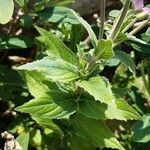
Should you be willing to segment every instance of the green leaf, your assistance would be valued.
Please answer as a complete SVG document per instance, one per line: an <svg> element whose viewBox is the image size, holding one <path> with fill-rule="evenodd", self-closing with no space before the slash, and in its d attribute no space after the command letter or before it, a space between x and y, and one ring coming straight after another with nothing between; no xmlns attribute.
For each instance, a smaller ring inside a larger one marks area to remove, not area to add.
<svg viewBox="0 0 150 150"><path fill-rule="evenodd" d="M21 70L26 70L30 71L35 70L42 73L45 77L54 81L62 82L65 83L73 81L79 78L78 76L78 72L77 67L72 64L69 63L61 59L51 59L47 57L44 58L40 60L35 61L31 63L26 64L19 67L17 68Z"/></svg>
<svg viewBox="0 0 150 150"><path fill-rule="evenodd" d="M150 36L150 26L146 31L146 35Z"/></svg>
<svg viewBox="0 0 150 150"><path fill-rule="evenodd" d="M55 83L50 82L50 81L45 79L45 78L41 73L34 71L27 71L29 72L25 71L27 72L25 73L27 85L29 90L34 97L39 97L44 94L48 93L57 92L58 90L58 88Z"/></svg>
<svg viewBox="0 0 150 150"><path fill-rule="evenodd" d="M113 44L112 40L108 40L110 39L106 40L101 40L99 41L97 46L95 50L95 56L99 59L108 59L114 56L113 47L112 48Z"/></svg>
<svg viewBox="0 0 150 150"><path fill-rule="evenodd" d="M70 120L72 124L74 130L77 135L82 137L86 139L91 141L94 144L98 146L112 148L121 149L119 150L124 150L124 149L119 143L112 133L111 132L107 127L103 121L87 118L79 114L71 117Z"/></svg>
<svg viewBox="0 0 150 150"><path fill-rule="evenodd" d="M25 0L15 0L18 4L20 7L24 7L25 3Z"/></svg>
<svg viewBox="0 0 150 150"><path fill-rule="evenodd" d="M69 150L95 150L96 148L97 147L90 142L91 141L86 140L83 138L74 134L71 134L71 136L67 138L67 140L69 144L68 143Z"/></svg>
<svg viewBox="0 0 150 150"><path fill-rule="evenodd" d="M124 4L125 4L126 0L119 0Z"/></svg>
<svg viewBox="0 0 150 150"><path fill-rule="evenodd" d="M133 134L133 139L135 142L139 142L146 143L150 141L150 114L146 114L143 116L143 120L141 121L136 122L132 128Z"/></svg>
<svg viewBox="0 0 150 150"><path fill-rule="evenodd" d="M78 62L78 60L76 56L70 49L65 46L61 40L60 40L54 35L52 33L45 30L41 28L37 27L36 28L40 34L41 34L44 39L46 46L47 44L48 50L48 55L52 56L50 57L55 57L62 58L64 60L73 64L77 64Z"/></svg>
<svg viewBox="0 0 150 150"><path fill-rule="evenodd" d="M22 148L22 150L28 150L29 138L29 133L24 133L26 132L23 133L16 138L18 139L16 139L18 143L19 143Z"/></svg>
<svg viewBox="0 0 150 150"><path fill-rule="evenodd" d="M96 99L94 100L97 100L101 102L105 103L109 105L113 105L115 101L114 97L111 90L111 85L101 77L94 77L90 78L87 82L86 80L82 81L81 81L77 84L81 87L91 95Z"/></svg>
<svg viewBox="0 0 150 150"><path fill-rule="evenodd" d="M49 119L51 118L44 118L40 116L36 116L38 117L32 117L39 125L52 130L56 133L62 136L63 136L63 133L59 127L51 120Z"/></svg>
<svg viewBox="0 0 150 150"><path fill-rule="evenodd" d="M81 102L79 102L79 111L84 115L87 117L95 119L99 119L104 120L108 119L125 120L141 120L141 116L125 101L121 99L117 100L116 101L116 105L112 105L107 106L106 104L103 104L98 101L95 101L89 97L81 99Z"/></svg>
<svg viewBox="0 0 150 150"><path fill-rule="evenodd" d="M14 49L27 48L32 47L34 43L33 40L28 37L24 36L19 36L7 37L3 36L5 37L0 37L0 49Z"/></svg>
<svg viewBox="0 0 150 150"><path fill-rule="evenodd" d="M9 21L12 17L14 8L14 4L13 0L0 0L0 24L5 24L9 22Z"/></svg>
<svg viewBox="0 0 150 150"><path fill-rule="evenodd" d="M0 100L7 101L12 101L16 103L20 103L22 101L18 101L16 100L24 97L22 95L21 97L19 93L22 93L24 91L23 86L26 84L23 81L23 80L19 73L15 70L10 69L10 68L3 65L0 65ZM17 93L19 94L16 94Z"/></svg>
<svg viewBox="0 0 150 150"><path fill-rule="evenodd" d="M144 41L133 36L128 36L129 40L128 42L127 40L127 44L136 50L143 53L150 54L149 48L150 50L150 44Z"/></svg>
<svg viewBox="0 0 150 150"><path fill-rule="evenodd" d="M122 51L118 50L119 51L115 51L115 58L116 58L127 67L128 67L130 71L134 74L135 74L135 65L133 61L133 60L130 55Z"/></svg>
<svg viewBox="0 0 150 150"><path fill-rule="evenodd" d="M48 21L54 23L55 23L64 22L62 23L68 22L72 24L79 24L78 20L75 18L71 10L71 9L65 7L61 7L57 6L55 7L49 7L35 13L36 14L43 19L43 20L47 22Z"/></svg>
<svg viewBox="0 0 150 150"><path fill-rule="evenodd" d="M115 17L113 18L119 17L120 13L120 11L118 10L112 10L109 14L110 17Z"/></svg>
<svg viewBox="0 0 150 150"><path fill-rule="evenodd" d="M128 120L141 120L142 118L141 117L136 110L131 107L126 101L121 98L120 98L116 100L116 104L118 109L120 109L125 119L126 118Z"/></svg>
<svg viewBox="0 0 150 150"><path fill-rule="evenodd" d="M117 35L117 36L115 40L114 41L113 47L115 47L119 45L125 41L129 39L128 38L127 35L121 32Z"/></svg>
<svg viewBox="0 0 150 150"><path fill-rule="evenodd" d="M105 104L103 104L98 101L90 100L87 98L83 99L82 100L79 104L79 111L84 115L87 117L95 119L102 120L110 119L125 120L126 122L126 119L122 113L123 112L119 109L118 109L116 105L112 106L108 106Z"/></svg>
<svg viewBox="0 0 150 150"><path fill-rule="evenodd" d="M69 118L70 115L74 113L76 108L76 104L73 100L73 98L71 98L60 92L56 93L58 94L52 94L50 95L46 94L38 98L31 100L23 105L16 108L15 110L26 113L28 113L33 116L37 117L42 116L42 118L56 119L65 118Z"/></svg>
<svg viewBox="0 0 150 150"><path fill-rule="evenodd" d="M95 34L90 25L90 23L89 25L87 21L86 21L81 17L77 15L77 13L72 10L72 12L74 15L78 20L84 27L87 31L89 35L91 41L93 45L93 47L96 47L98 41Z"/></svg>
<svg viewBox="0 0 150 150"><path fill-rule="evenodd" d="M70 4L74 2L76 0L51 0L48 2L49 6L62 6Z"/></svg>
<svg viewBox="0 0 150 150"><path fill-rule="evenodd" d="M80 42L83 34L83 28L81 24L75 24L77 25L72 25L71 33L70 36L71 40L70 43L70 47L73 52L77 53L78 49L77 46ZM80 32L80 34L75 34L79 32Z"/></svg>

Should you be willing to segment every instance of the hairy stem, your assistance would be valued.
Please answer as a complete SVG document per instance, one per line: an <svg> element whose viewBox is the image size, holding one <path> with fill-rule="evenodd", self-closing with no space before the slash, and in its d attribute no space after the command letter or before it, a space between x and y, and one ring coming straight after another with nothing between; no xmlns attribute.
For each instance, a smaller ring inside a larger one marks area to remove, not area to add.
<svg viewBox="0 0 150 150"><path fill-rule="evenodd" d="M116 37L121 27L125 17L129 8L131 1L132 0L126 0L126 2L121 12L121 14L117 20L114 24L110 34L109 33L108 39L113 39L113 41Z"/></svg>
<svg viewBox="0 0 150 150"><path fill-rule="evenodd" d="M132 20L132 22L127 25L122 31L122 33L125 33L127 31L136 23L137 19L138 18L136 18Z"/></svg>
<svg viewBox="0 0 150 150"><path fill-rule="evenodd" d="M146 26L147 26L149 21L150 21L150 16L148 19L144 21L137 27L130 32L129 35L135 35L137 33Z"/></svg>
<svg viewBox="0 0 150 150"><path fill-rule="evenodd" d="M98 39L102 39L103 38L104 30L105 16L105 15L106 1L104 0L100 0L100 28L99 35Z"/></svg>

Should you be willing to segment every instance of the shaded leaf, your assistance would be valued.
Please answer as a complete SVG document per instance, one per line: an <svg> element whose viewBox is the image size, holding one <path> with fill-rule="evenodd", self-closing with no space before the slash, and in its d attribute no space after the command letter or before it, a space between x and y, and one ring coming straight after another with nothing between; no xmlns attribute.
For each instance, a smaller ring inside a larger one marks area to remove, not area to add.
<svg viewBox="0 0 150 150"><path fill-rule="evenodd" d="M56 7L52 7L46 8L42 10L35 13L36 14L41 17L44 21L48 21L53 23L64 22L68 22L72 24L77 24L79 23L77 19L74 16L71 10L71 9L65 7L61 7L57 6Z"/></svg>
<svg viewBox="0 0 150 150"><path fill-rule="evenodd" d="M113 106L108 106L99 102L100 101L88 100L88 98L84 100L82 100L79 104L79 111L84 115L87 117L100 120L113 119L122 120L126 120L126 119L123 115L121 111L121 110L118 109L116 105L116 108L115 106L111 107Z"/></svg>
<svg viewBox="0 0 150 150"><path fill-rule="evenodd" d="M120 59L120 62L124 64L124 66L125 64L128 69L129 67L129 70L133 73L135 73L135 65L133 61L133 60L130 55L122 51L118 50L119 51L115 51L115 59L116 57L119 61Z"/></svg>
<svg viewBox="0 0 150 150"><path fill-rule="evenodd" d="M76 134L88 140L92 141L92 143L98 146L114 148L122 150L124 149L119 143L112 133L111 132L107 127L103 121L87 118L79 114L71 117L70 120L72 124L74 130Z"/></svg>
<svg viewBox="0 0 150 150"><path fill-rule="evenodd" d="M26 80L28 87L29 90L34 97L39 97L44 94L52 92L57 92L58 90L58 88L55 83L53 83L45 79L45 78L41 73L34 71L29 71L25 73L26 77Z"/></svg>
<svg viewBox="0 0 150 150"><path fill-rule="evenodd" d="M129 39L129 41L127 41L127 44L136 50L140 52L150 54L150 49L149 51L150 47L150 44L144 41L133 36L128 37Z"/></svg>
<svg viewBox="0 0 150 150"><path fill-rule="evenodd" d="M97 147L93 145L90 141L86 140L83 138L74 134L73 133L70 137L69 136L67 140L69 141L68 148L69 146L69 150L95 150L96 148Z"/></svg>
<svg viewBox="0 0 150 150"><path fill-rule="evenodd" d="M32 117L39 125L52 130L56 133L63 136L63 133L59 127L49 118L44 118L40 116L35 116L37 117Z"/></svg>
<svg viewBox="0 0 150 150"><path fill-rule="evenodd" d="M106 104L103 104L98 101L95 101L89 97L82 99L80 103L79 101L79 111L84 115L87 117L100 120L112 119L121 120L140 120L141 118L139 114L128 104L123 100L122 99L116 100L116 105L111 105L107 106Z"/></svg>
<svg viewBox="0 0 150 150"><path fill-rule="evenodd" d="M133 136L133 140L136 142L139 142L146 143L150 141L150 114L146 114L143 116L143 120L141 121L136 122L132 128L133 134L134 132Z"/></svg>
<svg viewBox="0 0 150 150"><path fill-rule="evenodd" d="M16 36L12 37L0 37L0 49L14 49L27 48L32 47L34 44L33 40L28 37L24 36Z"/></svg>
<svg viewBox="0 0 150 150"><path fill-rule="evenodd" d="M89 35L91 41L94 47L96 47L98 41L95 34L90 25L90 24L81 17L77 15L77 13L72 10L72 12L74 15L78 20L84 27L87 31Z"/></svg>

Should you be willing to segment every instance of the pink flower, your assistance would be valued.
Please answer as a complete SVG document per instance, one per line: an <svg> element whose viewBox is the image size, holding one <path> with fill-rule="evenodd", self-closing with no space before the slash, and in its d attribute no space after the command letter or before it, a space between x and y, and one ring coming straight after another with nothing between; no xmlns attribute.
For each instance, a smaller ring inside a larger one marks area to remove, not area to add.
<svg viewBox="0 0 150 150"><path fill-rule="evenodd" d="M144 0L133 0L133 2L135 10L140 10L150 15L150 8L148 8L144 7Z"/></svg>

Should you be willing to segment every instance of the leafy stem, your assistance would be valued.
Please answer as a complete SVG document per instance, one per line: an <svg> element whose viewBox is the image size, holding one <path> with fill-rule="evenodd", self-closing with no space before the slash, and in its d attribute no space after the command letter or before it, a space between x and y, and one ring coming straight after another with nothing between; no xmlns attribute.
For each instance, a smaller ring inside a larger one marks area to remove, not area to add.
<svg viewBox="0 0 150 150"><path fill-rule="evenodd" d="M126 2L121 12L121 14L113 26L113 27L110 34L109 33L108 39L113 39L113 41L116 37L121 27L123 22L126 15L131 2L131 0L126 0Z"/></svg>
<svg viewBox="0 0 150 150"><path fill-rule="evenodd" d="M90 71L93 66L97 60L95 56L93 56L89 63L87 65L85 69L85 73Z"/></svg>

